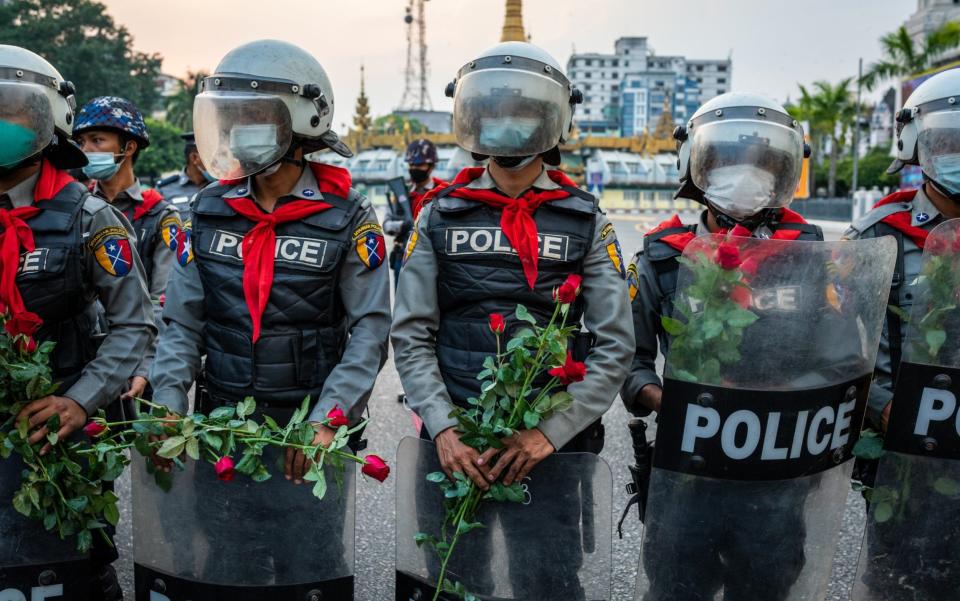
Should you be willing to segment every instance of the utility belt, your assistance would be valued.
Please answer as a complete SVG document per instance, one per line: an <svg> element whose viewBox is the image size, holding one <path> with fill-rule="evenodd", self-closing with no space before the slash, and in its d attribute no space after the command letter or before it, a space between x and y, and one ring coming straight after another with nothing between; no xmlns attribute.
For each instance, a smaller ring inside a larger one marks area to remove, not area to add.
<svg viewBox="0 0 960 601"><path fill-rule="evenodd" d="M227 399L221 396L212 394L203 380L202 376L198 376L196 383L196 392L195 411L208 416L215 408L227 406L235 407L239 401L232 399ZM274 405L254 399L257 405L255 415L260 414L268 415L282 427L288 423L293 414L299 407L292 407L287 404ZM347 445L355 453L365 450L368 444L364 437L365 427L351 434Z"/></svg>

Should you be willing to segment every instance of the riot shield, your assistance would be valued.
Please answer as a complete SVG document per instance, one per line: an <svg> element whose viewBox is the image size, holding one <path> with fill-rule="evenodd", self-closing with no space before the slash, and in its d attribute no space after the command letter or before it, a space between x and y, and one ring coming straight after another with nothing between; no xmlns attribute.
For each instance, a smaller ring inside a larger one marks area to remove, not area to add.
<svg viewBox="0 0 960 601"><path fill-rule="evenodd" d="M486 501L476 518L486 526L461 537L447 570L447 577L464 585L467 591L485 601L515 600L520 601L598 601L611 599L612 476L608 465L597 455L583 453L553 454L536 467L524 483L526 497L523 503ZM416 601L433 599L440 563L432 549L416 545L414 535L419 532L439 534L443 518L443 493L437 485L426 480L427 474L441 470L435 445L431 442L408 437L401 441L397 455L396 601Z"/></svg>
<svg viewBox="0 0 960 601"><path fill-rule="evenodd" d="M76 539L60 540L56 534L44 531L42 525L19 514L13 507L12 500L21 483L20 476L24 466L17 454L5 460L0 460L0 600L18 600L54 598L70 601L82 601L88 599L90 572L90 566L86 555L75 550Z"/></svg>
<svg viewBox="0 0 960 601"><path fill-rule="evenodd" d="M852 449L859 437L895 259L895 242L887 239L833 243L714 237L700 237L687 246L681 261L673 315L663 321L670 337L635 599L647 601L821 601L825 597L853 465Z"/></svg>
<svg viewBox="0 0 960 601"><path fill-rule="evenodd" d="M304 601L353 600L355 481L355 467L347 464L342 489L335 486L331 470L326 470L329 488L323 501L313 497L310 483L297 486L283 477L277 463L282 454L270 446L264 452L264 462L275 475L261 484L239 474L231 483L218 480L211 465L187 460L184 470L175 470L172 489L167 493L160 489L141 461L135 461L132 468L134 550L136 599L144 601Z"/></svg>
<svg viewBox="0 0 960 601"><path fill-rule="evenodd" d="M956 412L960 384L960 219L943 223L930 232L924 249L921 274L906 297L914 299L890 416L874 488L867 494L870 500L868 520L853 594L857 601L943 601L956 599L960 590L960 418Z"/></svg>

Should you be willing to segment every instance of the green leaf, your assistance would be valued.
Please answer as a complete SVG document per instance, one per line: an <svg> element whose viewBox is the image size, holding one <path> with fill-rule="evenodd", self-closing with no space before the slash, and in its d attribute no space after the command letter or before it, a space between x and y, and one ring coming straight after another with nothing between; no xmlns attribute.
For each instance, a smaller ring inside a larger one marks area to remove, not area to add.
<svg viewBox="0 0 960 601"><path fill-rule="evenodd" d="M104 508L103 513L104 517L111 525L116 526L120 519L120 513L118 508L115 503L108 503Z"/></svg>
<svg viewBox="0 0 960 601"><path fill-rule="evenodd" d="M940 477L935 480L934 485L934 490L942 495L952 497L960 493L960 483L948 477Z"/></svg>
<svg viewBox="0 0 960 601"><path fill-rule="evenodd" d="M861 459L872 460L879 459L883 454L883 440L875 436L862 436L857 442L853 449L853 455Z"/></svg>
<svg viewBox="0 0 960 601"><path fill-rule="evenodd" d="M750 311L741 309L737 309L727 320L728 325L737 328L744 328L749 326L756 322L759 318L758 316Z"/></svg>
<svg viewBox="0 0 960 601"><path fill-rule="evenodd" d="M318 499L323 499L326 494L327 490L327 485L326 481L324 477L320 477L316 482L313 488L312 492L314 496Z"/></svg>
<svg viewBox="0 0 960 601"><path fill-rule="evenodd" d="M925 340L929 348L929 352L932 357L934 357L938 355L941 348L946 341L947 335L945 331L941 329L931 329L926 332L925 336Z"/></svg>
<svg viewBox="0 0 960 601"><path fill-rule="evenodd" d="M665 331L672 336L676 336L682 334L685 328L685 324L678 320L662 314L661 319L661 323Z"/></svg>
<svg viewBox="0 0 960 601"><path fill-rule="evenodd" d="M526 411L523 416L524 424L527 429L534 429L540 422L540 414L535 411Z"/></svg>
<svg viewBox="0 0 960 601"><path fill-rule="evenodd" d="M243 419L252 414L256 408L256 404L253 398L248 396L238 404L236 410L238 419Z"/></svg>
<svg viewBox="0 0 960 601"><path fill-rule="evenodd" d="M427 481L435 483L439 483L444 481L447 479L445 473L441 471L432 472L427 474L426 479Z"/></svg>
<svg viewBox="0 0 960 601"><path fill-rule="evenodd" d="M198 439L194 438L189 438L186 443L185 447L185 451L188 457L196 461L200 459L199 443Z"/></svg>
<svg viewBox="0 0 960 601"><path fill-rule="evenodd" d="M177 457L183 453L186 443L186 439L182 436L174 436L165 440L157 453L157 455L163 458L171 459Z"/></svg>
<svg viewBox="0 0 960 601"><path fill-rule="evenodd" d="M891 519L893 515L893 508L891 504L887 502L876 503L874 507L874 518L877 523L884 523Z"/></svg>
<svg viewBox="0 0 960 601"><path fill-rule="evenodd" d="M553 394L550 398L550 411L561 412L568 410L572 405L574 398L569 392L564 391L560 391Z"/></svg>
<svg viewBox="0 0 960 601"><path fill-rule="evenodd" d="M506 498L509 502L521 503L525 500L525 494L521 484L517 482L508 487L504 487Z"/></svg>
<svg viewBox="0 0 960 601"><path fill-rule="evenodd" d="M527 322L533 325L537 325L536 319L530 314L528 310L524 305L518 304L515 314L518 320Z"/></svg>

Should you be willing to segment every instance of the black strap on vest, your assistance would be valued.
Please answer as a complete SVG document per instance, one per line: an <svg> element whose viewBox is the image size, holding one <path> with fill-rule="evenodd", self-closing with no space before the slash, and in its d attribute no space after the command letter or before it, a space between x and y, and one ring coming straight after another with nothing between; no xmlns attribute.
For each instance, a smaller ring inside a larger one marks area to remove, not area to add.
<svg viewBox="0 0 960 601"><path fill-rule="evenodd" d="M902 334L903 324L900 315L889 307L901 308L901 290L904 284L905 276L905 265L903 233L889 225L883 222L876 224L878 237L890 235L894 237L897 243L897 255L894 273L888 301L887 316L889 349L891 361L891 379L895 386L902 355Z"/></svg>

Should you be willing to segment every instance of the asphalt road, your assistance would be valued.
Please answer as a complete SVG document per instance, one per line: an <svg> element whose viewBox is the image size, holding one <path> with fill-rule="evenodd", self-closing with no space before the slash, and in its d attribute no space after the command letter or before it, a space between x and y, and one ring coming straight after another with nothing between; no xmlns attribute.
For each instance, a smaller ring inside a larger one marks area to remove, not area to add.
<svg viewBox="0 0 960 601"><path fill-rule="evenodd" d="M393 479L381 484L369 479L359 478L357 497L356 546L356 601L385 601L393 598L394 558L395 541L394 526L395 497ZM402 389L391 359L380 375L370 403L371 425L368 429L369 451L378 453L393 465L398 442L404 437L415 435L409 412L396 400ZM835 557L832 582L828 599L832 601L847 601L855 572L864 522L863 503L858 494L850 493L843 523L841 542ZM605 418L607 437L602 456L613 470L613 512L615 522L628 499L624 487L630 478L627 466L632 463L631 443L626 426L628 415L618 398ZM633 599L642 529L634 511L625 522L623 540L613 537L613 601L627 601ZM133 599L131 523L128 479L120 483L122 518L117 539L121 556L117 566L129 598ZM626 259L638 248L644 233L667 215L613 215L614 221ZM837 239L842 231L842 224L823 224L827 239Z"/></svg>

